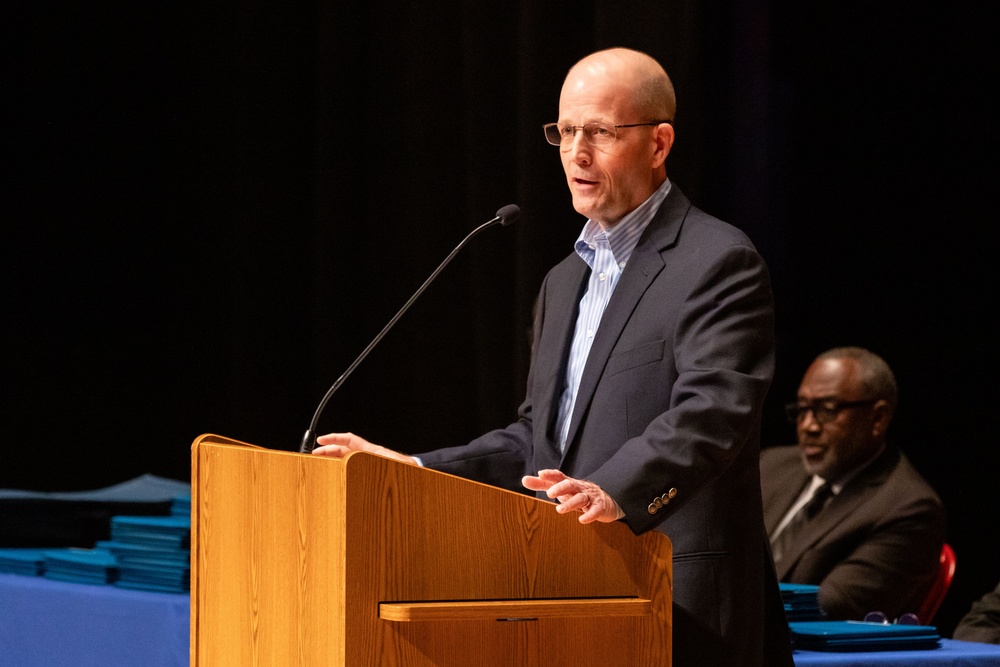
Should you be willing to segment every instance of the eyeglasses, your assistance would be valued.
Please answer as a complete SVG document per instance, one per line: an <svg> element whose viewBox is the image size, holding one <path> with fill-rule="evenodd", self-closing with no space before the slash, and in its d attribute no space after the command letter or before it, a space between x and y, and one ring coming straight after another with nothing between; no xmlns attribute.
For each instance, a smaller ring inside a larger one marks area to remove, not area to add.
<svg viewBox="0 0 1000 667"><path fill-rule="evenodd" d="M574 125L555 123L549 123L543 126L546 139L549 144L556 146L566 147L574 141L577 130L582 130L585 138L588 143L596 147L606 148L614 144L617 139L617 130L621 128L627 128L645 126L654 126L664 123L670 124L671 120L660 120L648 122L616 125L602 122L593 122L582 125Z"/></svg>
<svg viewBox="0 0 1000 667"><path fill-rule="evenodd" d="M819 424L824 424L833 420L842 410L865 405L873 405L878 399L854 401L840 401L832 399L807 402L793 402L786 405L785 409L788 420L793 423L797 423L803 419L807 412L812 412L815 419Z"/></svg>
<svg viewBox="0 0 1000 667"><path fill-rule="evenodd" d="M876 623L886 625L890 624L887 616L882 611L873 611L866 614L863 620L868 623ZM891 624L898 625L920 625L921 623L919 619L915 614L907 612L895 619Z"/></svg>

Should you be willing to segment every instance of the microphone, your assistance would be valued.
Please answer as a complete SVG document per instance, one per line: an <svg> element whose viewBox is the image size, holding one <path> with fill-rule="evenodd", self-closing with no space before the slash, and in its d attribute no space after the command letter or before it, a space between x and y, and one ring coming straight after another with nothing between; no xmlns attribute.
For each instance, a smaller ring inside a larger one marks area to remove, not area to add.
<svg viewBox="0 0 1000 667"><path fill-rule="evenodd" d="M521 210L517 205L509 204L498 210L494 218L476 228L461 241L387 324L329 389L319 404L300 445L300 453L310 453L315 447L316 429L318 420L328 401L350 375L432 282L445 267L472 238L487 228L497 224L508 226L520 218Z"/></svg>

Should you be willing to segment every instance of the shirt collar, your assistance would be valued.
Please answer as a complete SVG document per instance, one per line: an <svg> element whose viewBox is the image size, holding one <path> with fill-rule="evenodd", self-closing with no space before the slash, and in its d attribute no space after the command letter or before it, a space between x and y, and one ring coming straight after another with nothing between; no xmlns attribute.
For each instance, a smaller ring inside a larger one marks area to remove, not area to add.
<svg viewBox="0 0 1000 667"><path fill-rule="evenodd" d="M885 450L884 443L871 457L861 464L842 476L837 481L829 480L825 480L829 483L834 495L838 495L848 483L858 476L861 472L872 464ZM821 485L824 480L815 474L813 477L813 483L817 486Z"/></svg>
<svg viewBox="0 0 1000 667"><path fill-rule="evenodd" d="M604 235L620 268L625 266L644 231L671 189L671 181L667 178L650 197L606 231L594 220L588 219L580 235L575 243L576 252L590 264L588 257L593 258L592 254L598 239Z"/></svg>

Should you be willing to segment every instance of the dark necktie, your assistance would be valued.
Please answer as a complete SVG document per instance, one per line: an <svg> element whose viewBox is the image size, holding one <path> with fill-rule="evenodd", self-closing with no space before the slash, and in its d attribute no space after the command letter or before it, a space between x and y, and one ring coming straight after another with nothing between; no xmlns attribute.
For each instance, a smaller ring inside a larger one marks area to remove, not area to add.
<svg viewBox="0 0 1000 667"><path fill-rule="evenodd" d="M811 499L795 514L782 531L777 534L772 541L772 553L775 564L780 563L784 554L788 552L802 530L809 522L824 506L829 498L833 495L831 487L827 482L816 489Z"/></svg>

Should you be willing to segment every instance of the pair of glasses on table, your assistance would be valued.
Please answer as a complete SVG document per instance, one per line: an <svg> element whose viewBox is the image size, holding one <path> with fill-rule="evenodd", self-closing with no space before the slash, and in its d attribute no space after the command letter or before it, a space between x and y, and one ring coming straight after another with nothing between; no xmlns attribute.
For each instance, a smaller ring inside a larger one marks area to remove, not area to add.
<svg viewBox="0 0 1000 667"><path fill-rule="evenodd" d="M887 616L883 612L877 611L873 611L866 614L864 618L864 622L888 625L892 624L897 625L922 625L916 614L910 613L904 613L890 623Z"/></svg>

